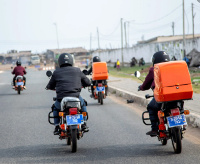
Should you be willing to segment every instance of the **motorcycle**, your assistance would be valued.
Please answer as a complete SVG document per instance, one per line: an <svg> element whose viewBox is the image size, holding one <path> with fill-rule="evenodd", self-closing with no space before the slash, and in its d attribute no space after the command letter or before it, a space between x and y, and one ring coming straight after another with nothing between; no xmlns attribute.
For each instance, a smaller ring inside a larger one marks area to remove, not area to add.
<svg viewBox="0 0 200 164"><path fill-rule="evenodd" d="M184 136L183 136L186 130L187 123L185 115L187 115L190 113L189 110L185 110L184 107L184 101L182 100L179 100L175 101L170 101L162 102L162 104L161 108L158 112L158 117L159 121L158 126L159 129L157 135L158 140L162 142L161 143L162 145L166 145L168 140L171 139L173 148L175 153L178 154L180 154L182 150L182 140ZM144 124L146 125L150 125L152 124L146 121L151 119L148 116L149 112L147 111L146 111L142 113L142 119ZM140 74L140 73L141 72L137 71L136 70L135 75L139 80ZM145 97L147 99L155 96L153 95L146 94Z"/></svg>
<svg viewBox="0 0 200 164"><path fill-rule="evenodd" d="M102 106L103 104L103 99L105 99L107 95L108 86L107 85L106 80L99 80L93 82L95 83L93 83L91 79L91 84L93 84L93 85L90 86L93 87L93 91L92 95L94 96L91 96L95 99L98 99L98 104L99 102Z"/></svg>
<svg viewBox="0 0 200 164"><path fill-rule="evenodd" d="M88 91L92 93L91 98L97 99L99 104L103 105L103 99L105 99L107 95L108 89L107 81L105 80L92 80L91 78L91 88L88 87ZM86 76L87 74L87 70L83 70L83 72Z"/></svg>
<svg viewBox="0 0 200 164"><path fill-rule="evenodd" d="M25 81L23 80L23 76L19 75L15 78L15 85L13 89L15 89L18 93L18 94L22 93L20 92L24 90L24 85Z"/></svg>
<svg viewBox="0 0 200 164"><path fill-rule="evenodd" d="M53 108L52 110L48 115L48 122L53 125L54 125L54 122L51 121L51 119L58 118L60 119L59 130L59 140L66 139L67 145L71 145L71 150L72 152L76 152L77 150L77 140L81 139L83 137L84 131L82 125L85 124L83 117L87 117L88 120L88 113L86 112L82 112L81 108L81 104L79 99L75 97L64 97L61 102L61 111L59 112L59 116L55 117L53 115ZM53 76L51 71L47 71L46 74L49 77ZM56 101L56 99L54 96L53 100Z"/></svg>

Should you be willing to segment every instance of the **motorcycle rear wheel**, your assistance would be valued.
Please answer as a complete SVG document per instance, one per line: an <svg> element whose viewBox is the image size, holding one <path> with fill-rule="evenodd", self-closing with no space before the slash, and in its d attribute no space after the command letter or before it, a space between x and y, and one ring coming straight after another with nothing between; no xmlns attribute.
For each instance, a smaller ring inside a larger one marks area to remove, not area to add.
<svg viewBox="0 0 200 164"><path fill-rule="evenodd" d="M21 87L19 86L18 86L18 93L19 95L21 91Z"/></svg>
<svg viewBox="0 0 200 164"><path fill-rule="evenodd" d="M103 94L104 93L100 92L100 104L103 105Z"/></svg>
<svg viewBox="0 0 200 164"><path fill-rule="evenodd" d="M180 154L182 150L182 147L181 134L180 128L175 127L171 129L171 138L174 151L176 154Z"/></svg>
<svg viewBox="0 0 200 164"><path fill-rule="evenodd" d="M71 134L71 150L72 152L76 152L77 150L77 129L72 129Z"/></svg>

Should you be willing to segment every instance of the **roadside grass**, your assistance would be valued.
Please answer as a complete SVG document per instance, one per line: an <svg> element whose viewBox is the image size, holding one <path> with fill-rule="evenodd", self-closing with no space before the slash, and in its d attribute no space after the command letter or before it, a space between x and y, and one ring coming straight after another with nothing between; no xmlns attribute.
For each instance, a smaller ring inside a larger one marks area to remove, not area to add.
<svg viewBox="0 0 200 164"><path fill-rule="evenodd" d="M117 71L117 69L113 67L108 67L109 73L111 75L117 77L130 78L135 80L139 82L141 82L140 80L134 76L135 71L140 71L141 75L141 78L139 79L143 80L144 80L147 74L150 67L150 65L147 65L143 66L140 67L138 66L132 67L122 67L120 71Z"/></svg>
<svg viewBox="0 0 200 164"><path fill-rule="evenodd" d="M141 75L140 79L143 81L144 81L146 76L147 76L149 69L152 66L150 65L147 65L143 66L140 67L138 66L132 67L124 67L119 71L117 71L117 69L112 67L108 67L109 73L111 75L117 77L130 78L139 82L142 83L139 79L134 76L135 71L140 71ZM190 72L191 80L193 88L193 91L196 93L200 93L200 69L196 68L190 68Z"/></svg>

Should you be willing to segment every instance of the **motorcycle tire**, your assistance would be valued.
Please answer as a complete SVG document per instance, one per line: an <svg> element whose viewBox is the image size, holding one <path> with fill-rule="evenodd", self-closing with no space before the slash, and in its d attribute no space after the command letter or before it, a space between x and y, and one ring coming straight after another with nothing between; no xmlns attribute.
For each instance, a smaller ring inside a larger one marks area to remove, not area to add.
<svg viewBox="0 0 200 164"><path fill-rule="evenodd" d="M181 136L181 132L180 128L174 127L175 128L171 128L171 138L174 151L176 154L180 154L182 150L182 145Z"/></svg>
<svg viewBox="0 0 200 164"><path fill-rule="evenodd" d="M19 86L18 86L18 93L19 95L21 91L21 87Z"/></svg>
<svg viewBox="0 0 200 164"><path fill-rule="evenodd" d="M77 150L77 129L72 129L71 134L71 150L72 152L76 152Z"/></svg>
<svg viewBox="0 0 200 164"><path fill-rule="evenodd" d="M100 103L101 102L100 97L100 92L98 92L98 103Z"/></svg>
<svg viewBox="0 0 200 164"><path fill-rule="evenodd" d="M100 104L103 105L103 96L104 96L102 92L100 92Z"/></svg>
<svg viewBox="0 0 200 164"><path fill-rule="evenodd" d="M71 138L69 137L65 140L67 141L67 145L71 145Z"/></svg>
<svg viewBox="0 0 200 164"><path fill-rule="evenodd" d="M161 139L161 141L162 145L166 145L167 143L167 139L165 138L166 139Z"/></svg>

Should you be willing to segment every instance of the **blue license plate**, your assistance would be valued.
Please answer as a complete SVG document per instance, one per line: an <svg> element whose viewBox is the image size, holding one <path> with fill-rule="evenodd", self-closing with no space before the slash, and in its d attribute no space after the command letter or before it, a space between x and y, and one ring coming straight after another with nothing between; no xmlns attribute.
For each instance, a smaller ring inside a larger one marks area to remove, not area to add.
<svg viewBox="0 0 200 164"><path fill-rule="evenodd" d="M17 86L20 86L25 84L22 82L17 82Z"/></svg>
<svg viewBox="0 0 200 164"><path fill-rule="evenodd" d="M98 92L101 92L105 90L105 87L98 87L96 88Z"/></svg>
<svg viewBox="0 0 200 164"><path fill-rule="evenodd" d="M187 125L187 121L186 120L185 115L176 115L178 116L173 116L167 117L167 120L169 127L173 127L178 126Z"/></svg>
<svg viewBox="0 0 200 164"><path fill-rule="evenodd" d="M83 116L84 115L81 114L77 115L68 115L66 116L67 124L68 125L74 125L83 124L84 123Z"/></svg>

